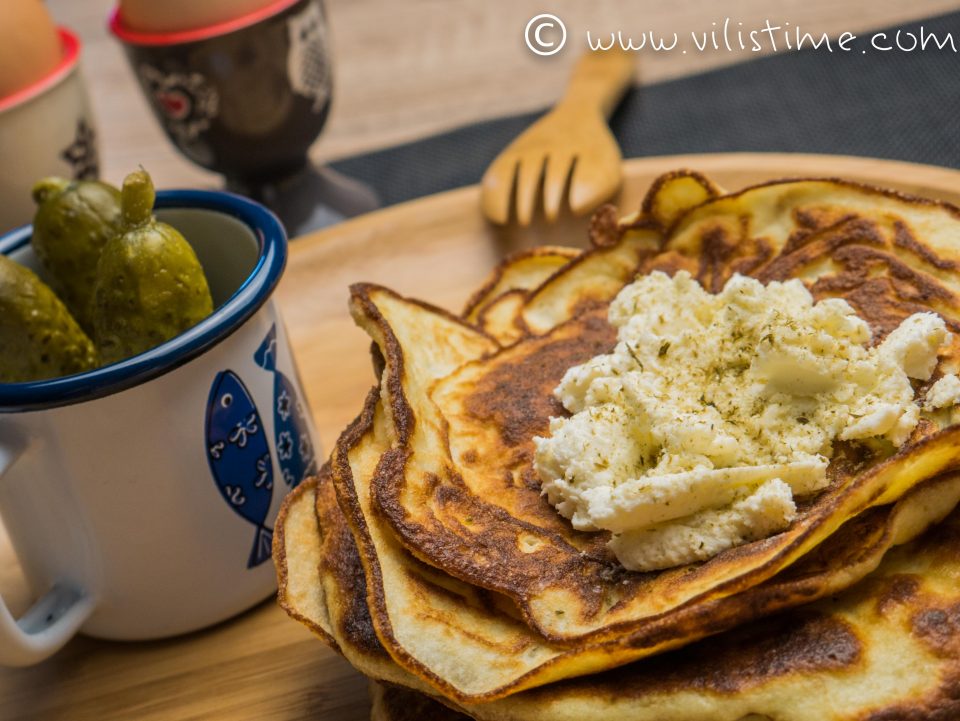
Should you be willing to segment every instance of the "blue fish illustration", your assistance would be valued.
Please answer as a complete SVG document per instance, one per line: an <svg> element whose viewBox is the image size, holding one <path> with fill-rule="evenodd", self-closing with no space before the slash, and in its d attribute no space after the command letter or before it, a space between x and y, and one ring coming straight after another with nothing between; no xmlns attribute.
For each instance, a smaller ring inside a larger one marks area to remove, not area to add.
<svg viewBox="0 0 960 721"><path fill-rule="evenodd" d="M213 477L224 499L236 513L256 527L256 533L247 566L252 569L271 557L272 529L265 524L270 509L273 492L273 467L269 445L258 410L247 388L238 376L231 370L224 370L215 377L209 394L205 426L207 457Z"/></svg>
<svg viewBox="0 0 960 721"><path fill-rule="evenodd" d="M275 446L283 479L288 486L296 487L307 477L317 473L316 458L305 409L292 382L277 369L277 349L276 328L274 324L253 357L255 362L265 370L274 374L274 420Z"/></svg>

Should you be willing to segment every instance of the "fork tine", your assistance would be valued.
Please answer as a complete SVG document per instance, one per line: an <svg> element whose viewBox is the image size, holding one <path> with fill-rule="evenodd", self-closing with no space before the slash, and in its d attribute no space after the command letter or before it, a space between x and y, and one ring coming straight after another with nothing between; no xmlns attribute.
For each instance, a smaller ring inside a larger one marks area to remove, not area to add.
<svg viewBox="0 0 960 721"><path fill-rule="evenodd" d="M517 176L518 162L515 156L500 154L487 169L482 180L481 203L484 214L493 222L499 224L506 224L509 220L512 200Z"/></svg>
<svg viewBox="0 0 960 721"><path fill-rule="evenodd" d="M620 185L621 179L620 169L622 161L619 149L611 135L611 141L604 147L598 146L588 155L581 154L571 176L570 182L569 201L572 212L577 216L592 209L615 194Z"/></svg>
<svg viewBox="0 0 960 721"><path fill-rule="evenodd" d="M544 213L548 222L555 222L559 215L561 207L566 196L570 177L576 163L576 157L566 153L554 153L547 158L543 187L543 197Z"/></svg>
<svg viewBox="0 0 960 721"><path fill-rule="evenodd" d="M517 220L520 226L525 227L531 223L534 215L544 171L545 159L540 157L528 157L520 160L515 191L516 201Z"/></svg>

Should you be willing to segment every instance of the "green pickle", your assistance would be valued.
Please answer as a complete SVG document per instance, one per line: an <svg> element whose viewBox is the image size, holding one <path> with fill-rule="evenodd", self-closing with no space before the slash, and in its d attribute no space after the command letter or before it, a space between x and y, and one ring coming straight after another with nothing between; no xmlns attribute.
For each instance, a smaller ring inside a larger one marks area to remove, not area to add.
<svg viewBox="0 0 960 721"><path fill-rule="evenodd" d="M81 326L89 333L93 331L91 302L99 256L106 243L121 231L121 193L114 186L98 181L70 181L60 178L51 177L40 180L33 188L33 196L37 206L34 222L32 244L34 251L48 272L51 284Z"/></svg>
<svg viewBox="0 0 960 721"><path fill-rule="evenodd" d="M155 219L152 214L155 192L149 175L141 170L126 176L121 193L122 233L109 240L101 251L93 293L92 316L95 342L102 362L112 363L148 350L172 338L193 326L213 312L212 300L203 270L191 246L176 229Z"/></svg>
<svg viewBox="0 0 960 721"><path fill-rule="evenodd" d="M40 380L82 372L97 367L97 357L93 343L80 327L65 305L45 283L29 269L0 253L0 382L8 383Z"/></svg>

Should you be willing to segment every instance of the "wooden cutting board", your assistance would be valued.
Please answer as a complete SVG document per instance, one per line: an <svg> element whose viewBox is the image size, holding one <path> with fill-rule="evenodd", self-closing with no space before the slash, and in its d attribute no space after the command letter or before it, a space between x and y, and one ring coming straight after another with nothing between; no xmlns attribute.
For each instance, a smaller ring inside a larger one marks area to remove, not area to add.
<svg viewBox="0 0 960 721"><path fill-rule="evenodd" d="M368 718L365 679L269 601L235 619L209 630L173 640L138 644L113 643L77 638L50 661L27 669L0 669L0 719L168 721L186 719L359 721ZM288 267L277 293L323 448L329 451L339 432L357 412L374 378L369 361L369 339L353 325L347 311L348 285L358 281L375 282L456 311L499 259L512 251L538 244L585 245L586 219L564 218L555 226L536 225L524 230L493 228L479 214L479 189L470 187L396 206L293 241ZM773 178L829 176L873 183L960 204L960 172L905 163L834 156L767 154L727 154L636 159L625 162L625 183L618 202L625 214L636 209L649 182L662 172L684 167L700 170L729 190ZM13 607L24 608L29 599L9 548L0 548L0 589Z"/></svg>

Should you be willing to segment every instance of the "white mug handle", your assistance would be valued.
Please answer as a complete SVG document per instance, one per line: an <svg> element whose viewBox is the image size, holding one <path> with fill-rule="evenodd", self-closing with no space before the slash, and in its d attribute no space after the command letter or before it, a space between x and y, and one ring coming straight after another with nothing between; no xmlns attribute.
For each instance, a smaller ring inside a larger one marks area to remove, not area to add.
<svg viewBox="0 0 960 721"><path fill-rule="evenodd" d="M11 666L24 666L38 663L60 649L77 631L93 610L95 604L92 596L74 584L56 583L20 618L15 620L0 595L0 664ZM24 449L11 446L0 439L0 479L21 455Z"/></svg>

